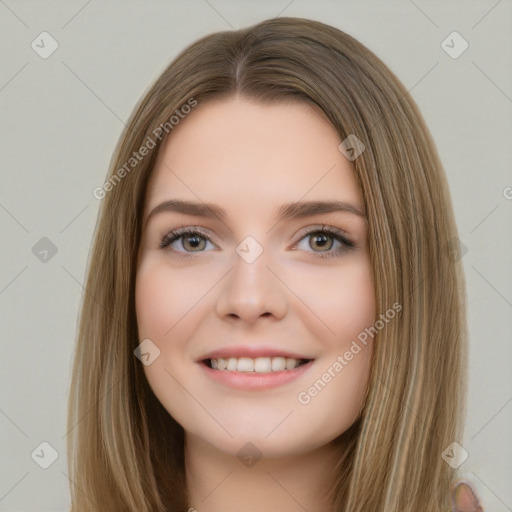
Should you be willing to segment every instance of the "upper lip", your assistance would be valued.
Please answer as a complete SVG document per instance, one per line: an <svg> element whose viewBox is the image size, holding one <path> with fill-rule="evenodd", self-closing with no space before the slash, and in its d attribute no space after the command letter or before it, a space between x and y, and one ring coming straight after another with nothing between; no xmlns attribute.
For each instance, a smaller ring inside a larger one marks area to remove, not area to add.
<svg viewBox="0 0 512 512"><path fill-rule="evenodd" d="M283 349L275 347L256 346L244 345L235 346L225 347L217 350L211 351L200 357L198 361L202 361L208 359L229 358L231 357L236 358L247 357L251 358L266 357L281 357L297 359L313 359L313 358Z"/></svg>

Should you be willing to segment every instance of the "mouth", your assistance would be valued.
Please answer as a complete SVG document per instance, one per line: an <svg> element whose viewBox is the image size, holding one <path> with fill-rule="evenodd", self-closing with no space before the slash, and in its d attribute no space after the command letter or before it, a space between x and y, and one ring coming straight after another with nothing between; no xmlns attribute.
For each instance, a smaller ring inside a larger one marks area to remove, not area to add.
<svg viewBox="0 0 512 512"><path fill-rule="evenodd" d="M300 359L277 356L271 357L259 357L255 358L243 357L208 358L200 361L210 369L225 372L263 373L270 373L292 371L299 367L314 361L314 359Z"/></svg>
<svg viewBox="0 0 512 512"><path fill-rule="evenodd" d="M314 366L314 359L302 359L279 356L250 358L246 357L239 357L209 358L198 361L206 377L212 381L225 387L242 391L258 392L278 388L304 377Z"/></svg>

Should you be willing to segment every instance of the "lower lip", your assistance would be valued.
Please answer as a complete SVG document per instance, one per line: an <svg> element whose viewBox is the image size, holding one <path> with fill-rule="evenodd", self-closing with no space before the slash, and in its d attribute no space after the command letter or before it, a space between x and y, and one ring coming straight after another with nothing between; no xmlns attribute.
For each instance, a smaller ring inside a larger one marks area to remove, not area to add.
<svg viewBox="0 0 512 512"><path fill-rule="evenodd" d="M314 360L313 360L292 370L288 370L264 373L221 370L217 370L210 368L205 362L200 362L200 365L206 373L208 377L218 382L236 389L245 390L264 390L274 388L283 385L300 377L312 367Z"/></svg>

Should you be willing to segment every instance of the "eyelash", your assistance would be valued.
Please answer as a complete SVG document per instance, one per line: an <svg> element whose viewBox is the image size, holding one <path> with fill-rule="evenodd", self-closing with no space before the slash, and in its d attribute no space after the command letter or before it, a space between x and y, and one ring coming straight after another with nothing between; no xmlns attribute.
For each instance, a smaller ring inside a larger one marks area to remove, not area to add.
<svg viewBox="0 0 512 512"><path fill-rule="evenodd" d="M350 240L338 229L328 226L323 226L320 228L314 228L305 233L299 242L310 235L317 234L325 234L341 243L341 247L335 250L331 250L325 253L315 253L321 258L328 258L340 256L354 248L356 244ZM170 244L186 235L201 235L201 237L213 243L213 241L207 233L199 227L194 226L186 227L183 226L170 232L163 237L159 245L160 249L166 249ZM180 257L186 258L195 256L196 254L179 251L175 251L180 253ZM205 251L196 251L200 253Z"/></svg>

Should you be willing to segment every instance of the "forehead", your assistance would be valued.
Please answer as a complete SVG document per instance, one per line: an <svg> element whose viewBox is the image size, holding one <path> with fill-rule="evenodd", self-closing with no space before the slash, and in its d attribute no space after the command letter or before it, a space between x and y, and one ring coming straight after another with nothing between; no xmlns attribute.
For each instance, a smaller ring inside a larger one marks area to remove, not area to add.
<svg viewBox="0 0 512 512"><path fill-rule="evenodd" d="M163 201L173 198L229 204L236 208L263 210L272 203L303 200L328 199L349 201L362 209L362 202L352 164L338 149L340 138L323 113L306 102L290 102L267 104L236 97L228 99L216 100L201 104L174 128L159 154L149 182L146 202L148 210Z"/></svg>

